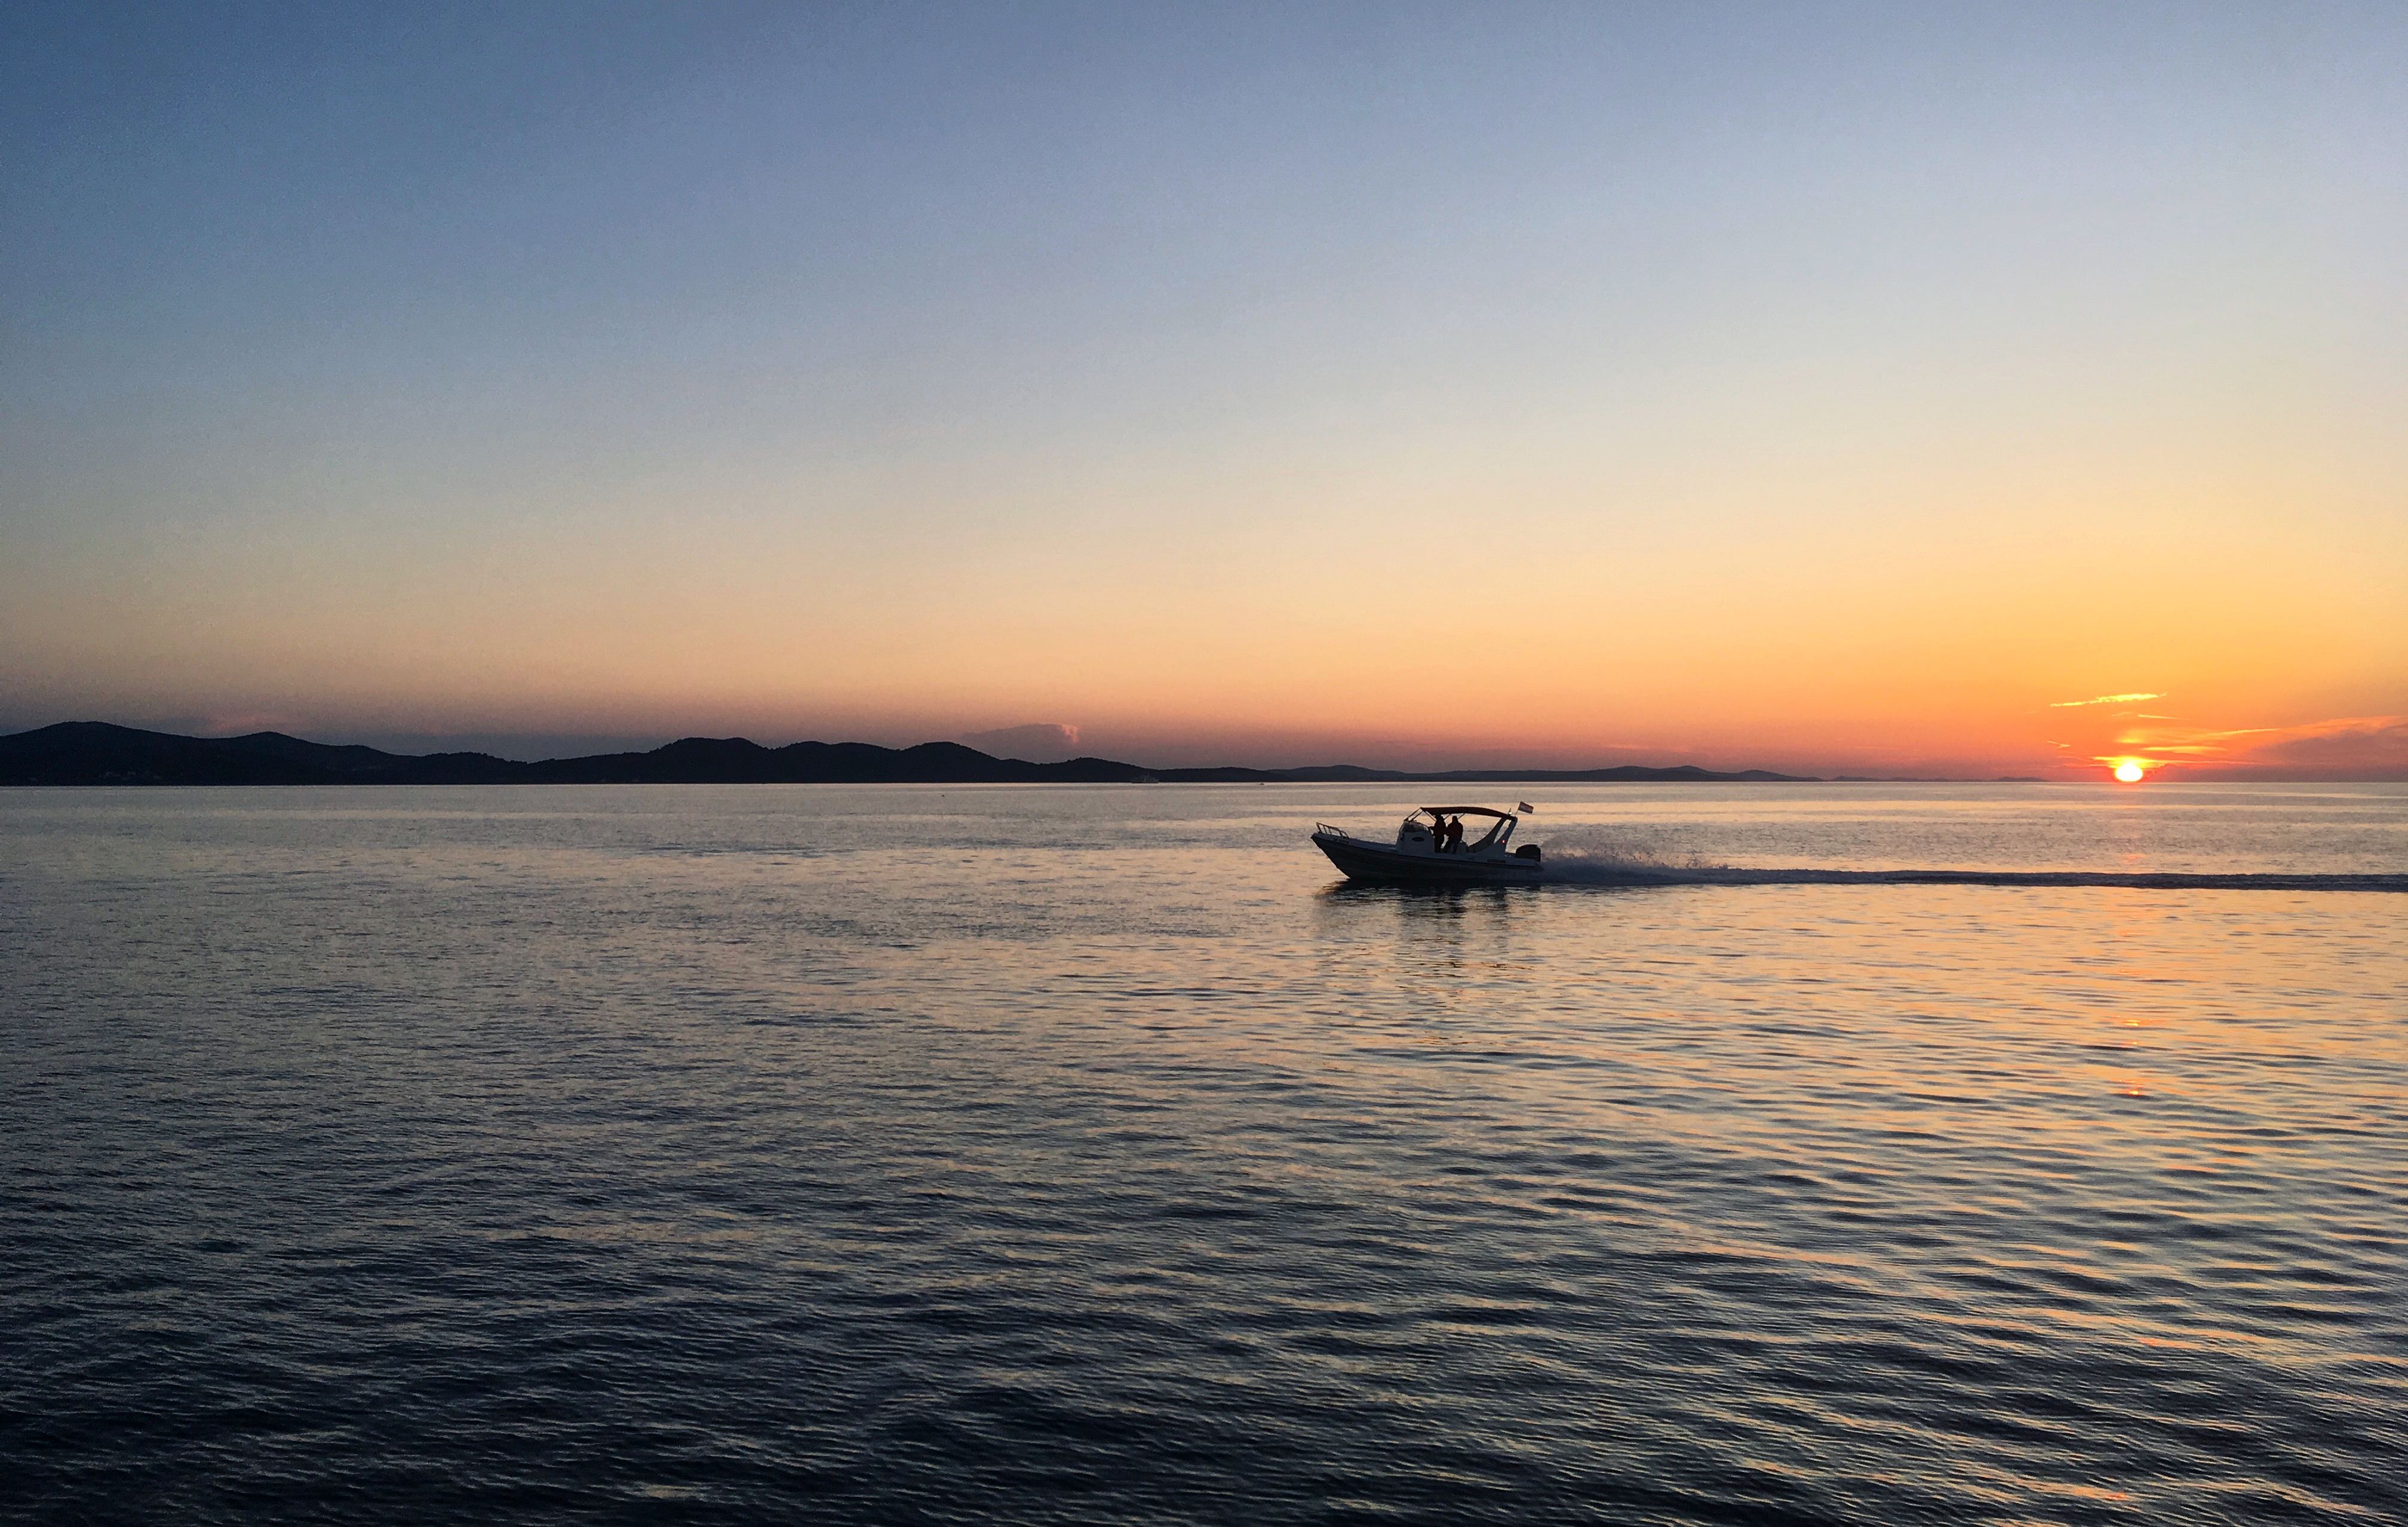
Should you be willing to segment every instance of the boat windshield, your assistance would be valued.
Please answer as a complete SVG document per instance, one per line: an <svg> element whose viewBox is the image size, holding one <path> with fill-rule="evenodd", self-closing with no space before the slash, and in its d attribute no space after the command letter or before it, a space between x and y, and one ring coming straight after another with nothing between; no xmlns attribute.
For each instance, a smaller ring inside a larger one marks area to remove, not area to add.
<svg viewBox="0 0 2408 1527"><path fill-rule="evenodd" d="M1407 831L1428 832L1434 834L1450 818L1494 818L1485 835L1464 845L1461 851L1471 852L1491 848L1502 848L1510 841L1519 819L1512 814L1484 806L1421 806L1404 820Z"/></svg>

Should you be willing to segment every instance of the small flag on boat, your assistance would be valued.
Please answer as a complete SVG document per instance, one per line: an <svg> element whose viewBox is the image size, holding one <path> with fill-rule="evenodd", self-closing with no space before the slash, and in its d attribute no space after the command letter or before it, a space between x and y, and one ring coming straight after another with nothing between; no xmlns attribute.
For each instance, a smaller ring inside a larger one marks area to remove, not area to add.
<svg viewBox="0 0 2408 1527"><path fill-rule="evenodd" d="M1526 801L1517 804L1517 809L1523 813L1535 813L1537 808Z"/></svg>

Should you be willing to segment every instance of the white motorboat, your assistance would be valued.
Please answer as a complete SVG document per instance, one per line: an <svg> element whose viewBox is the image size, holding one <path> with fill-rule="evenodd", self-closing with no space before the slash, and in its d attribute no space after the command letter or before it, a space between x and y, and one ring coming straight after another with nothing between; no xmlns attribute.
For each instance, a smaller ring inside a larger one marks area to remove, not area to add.
<svg viewBox="0 0 2408 1527"><path fill-rule="evenodd" d="M1354 835L1340 828L1318 822L1312 840L1350 880L1445 884L1533 883L1545 878L1539 846L1510 847L1519 818L1511 813L1476 806L1422 806L1405 818L1392 845ZM1458 848L1451 846L1442 829L1448 819L1494 819L1485 835Z"/></svg>

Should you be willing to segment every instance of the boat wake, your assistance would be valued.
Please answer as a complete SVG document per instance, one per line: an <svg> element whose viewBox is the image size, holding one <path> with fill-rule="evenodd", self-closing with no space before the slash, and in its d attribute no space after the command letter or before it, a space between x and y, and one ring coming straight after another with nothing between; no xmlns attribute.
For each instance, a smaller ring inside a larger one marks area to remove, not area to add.
<svg viewBox="0 0 2408 1527"><path fill-rule="evenodd" d="M1802 867L1742 867L1699 863L1673 864L1605 853L1572 851L1548 857L1546 883L1635 888L1685 886L1839 885L1951 885L2047 888L2116 888L2159 890L2244 890L2302 892L2361 892L2408 893L2408 874L2221 873L1957 869L1933 868L1858 870Z"/></svg>

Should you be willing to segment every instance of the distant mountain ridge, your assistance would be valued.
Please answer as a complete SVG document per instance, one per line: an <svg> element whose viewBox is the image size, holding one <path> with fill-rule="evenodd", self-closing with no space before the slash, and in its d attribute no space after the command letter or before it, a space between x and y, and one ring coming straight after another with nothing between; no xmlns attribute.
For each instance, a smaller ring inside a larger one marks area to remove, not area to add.
<svg viewBox="0 0 2408 1527"><path fill-rule="evenodd" d="M1051 764L998 758L953 742L932 742L899 749L861 743L800 742L772 749L741 738L685 738L651 750L521 763L474 751L400 756L360 745L326 745L267 731L226 738L200 738L81 721L0 736L0 785L264 785L583 783L1116 783L1390 782L1526 783L1807 781L1806 778L1754 770L1722 774L1691 766L1412 772L1335 765L1291 769L1156 768L1089 757Z"/></svg>

